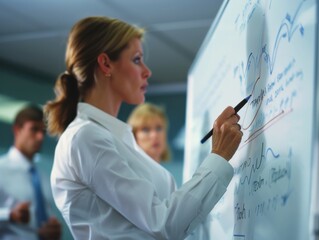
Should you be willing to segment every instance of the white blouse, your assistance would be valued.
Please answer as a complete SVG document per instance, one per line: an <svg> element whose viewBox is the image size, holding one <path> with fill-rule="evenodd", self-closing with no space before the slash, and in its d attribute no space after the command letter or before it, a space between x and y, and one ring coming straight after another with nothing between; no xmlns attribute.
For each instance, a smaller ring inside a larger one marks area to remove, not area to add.
<svg viewBox="0 0 319 240"><path fill-rule="evenodd" d="M233 169L229 163L221 157L215 154L210 154L203 162L194 175L192 179L177 189L173 178L168 171L149 157L137 146L130 126L114 117L86 103L78 103L78 115L61 136L56 148L51 180L55 202L65 219L75 239L163 239L183 239L194 230L199 223L204 219L224 193L233 175Z"/></svg>

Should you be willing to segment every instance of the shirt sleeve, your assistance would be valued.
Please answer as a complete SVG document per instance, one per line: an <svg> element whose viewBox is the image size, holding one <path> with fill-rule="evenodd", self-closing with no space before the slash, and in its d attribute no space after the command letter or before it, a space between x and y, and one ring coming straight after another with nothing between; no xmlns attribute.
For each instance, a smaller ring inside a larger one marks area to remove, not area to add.
<svg viewBox="0 0 319 240"><path fill-rule="evenodd" d="M3 232L8 230L8 227L10 223L10 212L11 212L10 208L4 207L0 207L0 232L2 232L3 230Z"/></svg>
<svg viewBox="0 0 319 240"><path fill-rule="evenodd" d="M157 239L183 239L204 219L224 193L233 175L233 169L231 165L221 157L215 154L211 154L204 160L191 179L174 192L166 199L161 199L157 196L155 188L153 184L133 171L114 146L111 140L104 142L96 143L85 146L91 150L91 156L96 156L91 165L79 164L86 167L80 169L83 179L97 195L109 204L131 222L139 228L153 236ZM77 148L80 151L86 151L82 146ZM73 154L80 156L79 152Z"/></svg>
<svg viewBox="0 0 319 240"><path fill-rule="evenodd" d="M9 197L5 192L2 187L2 183L3 184L1 181L0 188L0 225L9 222L11 209L10 208L6 203L7 202ZM3 175L1 171L0 174L1 175Z"/></svg>
<svg viewBox="0 0 319 240"><path fill-rule="evenodd" d="M0 208L0 223L9 222L10 214L10 209L8 208Z"/></svg>

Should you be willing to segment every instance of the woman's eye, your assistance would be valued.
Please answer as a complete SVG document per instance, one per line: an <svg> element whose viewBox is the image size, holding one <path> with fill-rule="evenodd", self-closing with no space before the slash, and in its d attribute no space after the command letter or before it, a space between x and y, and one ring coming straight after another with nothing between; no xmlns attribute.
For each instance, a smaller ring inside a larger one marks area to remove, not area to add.
<svg viewBox="0 0 319 240"><path fill-rule="evenodd" d="M137 64L141 63L141 59L143 58L139 57L135 57L133 60L134 63Z"/></svg>
<svg viewBox="0 0 319 240"><path fill-rule="evenodd" d="M145 133L149 133L150 132L150 128L146 127L142 128L141 131Z"/></svg>
<svg viewBox="0 0 319 240"><path fill-rule="evenodd" d="M163 127L164 126L156 126L156 131L158 132L162 132L164 130Z"/></svg>

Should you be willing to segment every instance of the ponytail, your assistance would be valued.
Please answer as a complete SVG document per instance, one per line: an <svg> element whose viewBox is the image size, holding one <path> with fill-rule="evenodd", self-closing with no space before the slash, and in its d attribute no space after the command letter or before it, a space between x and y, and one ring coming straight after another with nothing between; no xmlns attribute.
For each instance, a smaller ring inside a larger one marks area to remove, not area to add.
<svg viewBox="0 0 319 240"><path fill-rule="evenodd" d="M56 97L53 101L49 101L44 108L44 112L46 116L47 122L47 126L49 134L55 136L60 136L67 127L74 119L76 115L77 111L77 104L79 100L79 91L76 78L72 75L66 72L59 76L57 80L54 88Z"/></svg>

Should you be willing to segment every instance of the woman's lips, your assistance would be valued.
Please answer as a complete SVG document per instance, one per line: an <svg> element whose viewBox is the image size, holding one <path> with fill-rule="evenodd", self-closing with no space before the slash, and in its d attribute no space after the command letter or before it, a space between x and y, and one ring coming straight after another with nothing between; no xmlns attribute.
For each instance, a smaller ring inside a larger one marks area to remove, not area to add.
<svg viewBox="0 0 319 240"><path fill-rule="evenodd" d="M147 89L148 84L146 84L142 86L141 89L144 93L145 91L146 93Z"/></svg>

